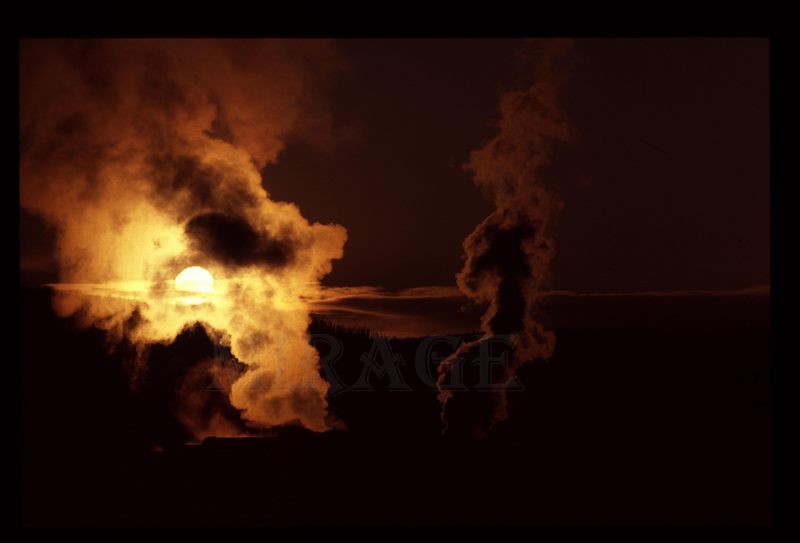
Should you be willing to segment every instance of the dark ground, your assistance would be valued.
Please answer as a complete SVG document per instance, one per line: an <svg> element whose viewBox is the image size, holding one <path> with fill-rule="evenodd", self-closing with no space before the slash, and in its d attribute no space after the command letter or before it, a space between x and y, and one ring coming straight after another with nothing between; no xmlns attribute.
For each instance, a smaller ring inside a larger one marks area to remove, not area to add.
<svg viewBox="0 0 800 543"><path fill-rule="evenodd" d="M210 345L201 328L186 332L177 343L153 354L151 373L139 394L130 393L122 363L130 354L122 348L109 355L98 331L80 331L52 315L47 289L21 289L21 329L23 434L22 508L24 524L38 525L409 523L753 524L767 524L770 515L769 354L768 301L764 298L726 299L723 307L708 311L709 299L667 303L643 302L638 306L594 307L595 315L608 315L603 326L559 328L556 353L549 363L534 363L519 373L526 390L511 394L511 417L483 441L440 436L436 395L409 377L415 392L389 392L376 380L376 392L344 391L331 399L331 406L351 431L316 434L297 428L286 428L273 437L234 440L208 439L201 445L180 445L186 436L175 418L174 386L192 363L206 355ZM367 334L331 329L317 322L315 331L335 332L344 340L345 352L335 366L345 381L360 373L359 355L370 347ZM392 348L412 366L418 340L391 340Z"/></svg>

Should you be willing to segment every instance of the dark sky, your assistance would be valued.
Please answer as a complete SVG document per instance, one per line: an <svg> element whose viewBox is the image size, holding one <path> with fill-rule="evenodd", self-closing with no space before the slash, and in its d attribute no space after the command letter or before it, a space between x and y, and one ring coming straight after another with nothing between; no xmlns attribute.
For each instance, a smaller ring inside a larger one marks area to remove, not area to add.
<svg viewBox="0 0 800 543"><path fill-rule="evenodd" d="M575 142L559 151L546 181L565 205L556 222L556 256L551 287L585 292L740 288L769 282L769 126L768 41L748 39L579 39L573 49L571 74L562 99L576 134ZM346 40L338 43L351 67L334 85L332 112L351 135L333 148L291 143L277 164L265 169L265 185L275 198L297 202L308 219L341 223L350 231L344 259L336 262L325 283L331 285L377 285L394 289L429 284L452 284L461 264L462 240L492 209L461 167L469 153L494 135L499 92L522 86L528 81L517 53L520 43L515 40Z"/></svg>
<svg viewBox="0 0 800 543"><path fill-rule="evenodd" d="M570 58L570 75L561 97L575 134L574 142L558 150L544 180L565 206L555 218L556 253L549 288L587 292L627 292L647 290L732 289L769 284L769 135L768 40L758 39L577 39ZM523 48L520 40L340 40L335 43L349 68L329 83L329 108L341 135L332 146L291 140L277 163L264 169L265 185L274 198L295 202L309 220L340 223L350 232L343 260L336 261L325 283L332 286L367 285L396 289L426 285L451 285L462 264L462 240L493 209L461 167L470 153L495 135L500 92L527 86L532 80L519 53ZM22 280L37 283L57 280L52 255L53 236L40 221L21 209Z"/></svg>

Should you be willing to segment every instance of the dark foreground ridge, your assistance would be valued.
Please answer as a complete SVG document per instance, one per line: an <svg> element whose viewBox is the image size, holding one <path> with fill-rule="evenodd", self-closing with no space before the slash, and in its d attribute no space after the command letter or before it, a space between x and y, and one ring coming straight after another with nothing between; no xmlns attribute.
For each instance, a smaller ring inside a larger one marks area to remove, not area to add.
<svg viewBox="0 0 800 543"><path fill-rule="evenodd" d="M519 374L526 390L509 394L511 417L483 441L439 434L438 404L432 391L389 392L376 380L375 392L346 391L330 399L332 409L350 429L317 434L298 427L279 428L266 437L237 439L208 438L200 444L184 445L175 419L176 403L165 391L153 387L145 399L130 394L122 364L126 352L108 353L99 332L71 329L50 312L48 292L23 290L22 362L23 374L23 519L29 525L339 524L522 523L670 523L759 524L769 521L769 457L768 322L730 329L723 326L678 326L661 329L604 328L558 330L558 345L552 361L525 366ZM355 365L370 336L354 332L339 363L357 373ZM180 363L164 352L160 381L179 375ZM392 342L393 350L411 363L417 339ZM187 353L196 345L185 337Z"/></svg>

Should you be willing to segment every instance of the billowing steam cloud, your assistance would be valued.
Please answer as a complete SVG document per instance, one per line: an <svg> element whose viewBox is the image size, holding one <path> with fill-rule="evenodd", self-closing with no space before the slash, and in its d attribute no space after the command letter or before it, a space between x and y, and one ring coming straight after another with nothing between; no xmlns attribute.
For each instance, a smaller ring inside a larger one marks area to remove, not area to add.
<svg viewBox="0 0 800 543"><path fill-rule="evenodd" d="M535 44L535 81L528 89L505 93L501 98L499 133L481 149L472 152L467 168L474 173L474 182L492 197L496 208L464 241L466 261L456 280L462 292L474 301L487 307L482 320L483 339L463 345L439 366L439 388L443 422L455 431L454 424L463 425L460 429L476 435L485 435L495 423L507 418L507 399L504 389L494 391L487 405L476 405L483 401L475 394L459 394L446 387L449 373L478 351L481 343L494 335L511 335L514 339L514 353L505 377L511 377L519 366L537 358L549 358L556 342L554 333L546 330L535 320L535 306L542 282L546 278L553 250L548 224L556 203L542 184L542 169L549 163L554 143L570 140L570 127L557 100L564 75L560 63L571 44L564 40L548 40Z"/></svg>
<svg viewBox="0 0 800 543"><path fill-rule="evenodd" d="M145 349L150 343L171 341L186 326L199 320L249 368L230 387L230 401L252 425L265 427L296 422L319 432L331 425L326 402L327 384L318 373L318 356L307 340L308 309L302 300L312 296L321 277L331 270L331 261L342 256L346 233L339 225L310 224L293 204L272 201L263 187L259 169L277 158L287 138L322 132L327 125L314 89L320 76L338 68L336 56L326 42L151 40L53 40L22 42L20 64L21 205L42 216L57 228L57 255L62 283L111 286L130 295L113 297L58 291L54 303L58 314L78 316L84 325L104 328L114 340L124 338ZM214 275L214 291L199 303L183 303L174 294L173 278L188 266L202 266Z"/></svg>

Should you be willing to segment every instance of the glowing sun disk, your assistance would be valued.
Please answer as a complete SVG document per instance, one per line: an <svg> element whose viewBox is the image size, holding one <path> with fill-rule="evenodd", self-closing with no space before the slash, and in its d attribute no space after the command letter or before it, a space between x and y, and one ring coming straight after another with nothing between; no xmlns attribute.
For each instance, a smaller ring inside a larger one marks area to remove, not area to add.
<svg viewBox="0 0 800 543"><path fill-rule="evenodd" d="M178 274L175 279L175 288L180 291L196 293L211 293L214 289L214 281L213 277L209 271L199 266L193 266L185 269Z"/></svg>

